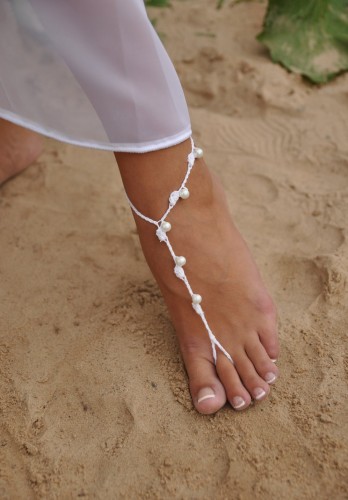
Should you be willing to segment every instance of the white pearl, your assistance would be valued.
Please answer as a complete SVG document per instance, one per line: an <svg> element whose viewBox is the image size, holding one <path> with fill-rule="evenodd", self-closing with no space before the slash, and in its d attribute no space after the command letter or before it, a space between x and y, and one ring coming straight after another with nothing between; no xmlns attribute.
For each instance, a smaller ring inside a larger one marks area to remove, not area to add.
<svg viewBox="0 0 348 500"><path fill-rule="evenodd" d="M180 190L180 196L182 199L186 199L190 196L190 192L189 192L188 188L185 187Z"/></svg>
<svg viewBox="0 0 348 500"><path fill-rule="evenodd" d="M194 150L194 154L195 158L202 158L203 156L203 149L196 147Z"/></svg>
<svg viewBox="0 0 348 500"><path fill-rule="evenodd" d="M171 229L171 224L169 222L165 221L164 220L161 224L161 229L165 232L169 232Z"/></svg>
<svg viewBox="0 0 348 500"><path fill-rule="evenodd" d="M186 263L186 258L183 256L176 256L175 259L176 264L181 267L185 265Z"/></svg>
<svg viewBox="0 0 348 500"><path fill-rule="evenodd" d="M200 304L202 302L202 298L201 295L197 294L193 294L192 297L192 303L195 304Z"/></svg>

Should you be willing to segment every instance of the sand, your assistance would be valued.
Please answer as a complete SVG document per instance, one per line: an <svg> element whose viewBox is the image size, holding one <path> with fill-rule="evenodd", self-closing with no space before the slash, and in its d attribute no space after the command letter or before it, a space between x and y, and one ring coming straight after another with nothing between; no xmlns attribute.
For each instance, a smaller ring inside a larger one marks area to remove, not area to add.
<svg viewBox="0 0 348 500"><path fill-rule="evenodd" d="M32 167L0 189L0 372L1 433L0 438L0 499L71 499L79 497L102 499L347 499L347 368L345 355L348 320L348 257L347 234L348 196L348 74L321 88L314 87L270 62L266 52L254 38L261 28L265 3L242 3L216 11L212 0L174 1L171 9L151 11L181 77L190 106L196 141L204 147L209 165L222 177L236 222L247 239L279 309L282 352L279 362L281 375L268 401L239 414L227 407L212 417L201 416L193 409L172 326L156 284L146 267L112 154L87 150L47 140L44 154Z"/></svg>

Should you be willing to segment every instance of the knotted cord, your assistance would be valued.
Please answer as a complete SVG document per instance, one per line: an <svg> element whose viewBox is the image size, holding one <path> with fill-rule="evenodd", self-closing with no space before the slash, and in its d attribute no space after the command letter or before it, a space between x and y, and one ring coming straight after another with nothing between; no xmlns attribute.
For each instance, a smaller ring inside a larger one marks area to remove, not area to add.
<svg viewBox="0 0 348 500"><path fill-rule="evenodd" d="M139 211L130 200L126 194L127 199L133 211L141 218L157 227L156 234L160 242L164 242L168 248L175 265L174 270L175 276L183 281L191 297L192 302L192 306L195 311L200 317L207 331L211 344L214 362L216 365L217 356L216 347L233 363L231 356L223 347L216 338L211 329L206 319L203 309L200 304L202 300L201 296L193 292L183 267L186 263L185 257L176 255L170 242L167 234L171 229L171 224L165 220L176 204L180 199L184 200L188 198L190 194L186 186L190 174L197 158L201 158L204 155L202 149L195 147L192 137L191 139L191 151L188 155L187 160L187 171L183 181L178 190L172 192L169 197L169 205L167 210L159 220L154 220L146 216Z"/></svg>

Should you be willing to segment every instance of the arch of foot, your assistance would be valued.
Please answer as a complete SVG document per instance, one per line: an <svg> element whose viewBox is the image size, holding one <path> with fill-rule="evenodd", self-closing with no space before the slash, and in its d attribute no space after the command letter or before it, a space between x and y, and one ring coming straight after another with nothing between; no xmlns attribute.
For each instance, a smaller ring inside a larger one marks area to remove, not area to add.
<svg viewBox="0 0 348 500"><path fill-rule="evenodd" d="M168 235L172 228L171 223L166 220L169 214L179 200L185 200L189 198L190 193L186 185L192 169L195 164L195 160L203 157L203 150L195 146L191 137L191 151L187 158L187 171L184 179L179 189L172 192L169 197L169 204L168 208L160 220L156 221L142 214L133 204L126 195L129 203L132 209L138 216L157 227L156 234L160 242L164 242L167 246L172 256L175 265L174 270L175 275L184 282L192 300L192 306L195 311L200 317L207 331L211 343L214 362L217 362L216 347L233 363L231 356L223 347L216 338L211 329L206 319L201 303L203 299L201 295L193 292L185 272L183 268L186 264L186 257L176 255L169 240Z"/></svg>

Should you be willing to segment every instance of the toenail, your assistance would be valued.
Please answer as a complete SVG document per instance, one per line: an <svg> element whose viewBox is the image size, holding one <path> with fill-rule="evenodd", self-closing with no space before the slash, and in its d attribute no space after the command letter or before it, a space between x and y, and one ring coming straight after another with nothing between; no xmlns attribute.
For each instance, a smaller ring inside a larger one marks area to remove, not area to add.
<svg viewBox="0 0 348 500"><path fill-rule="evenodd" d="M239 396L235 396L237 397L232 398L232 407L235 409L240 409L244 407L246 405L246 401L241 397Z"/></svg>
<svg viewBox="0 0 348 500"><path fill-rule="evenodd" d="M274 373L270 372L265 375L265 380L268 384L272 384L277 378L277 377Z"/></svg>
<svg viewBox="0 0 348 500"><path fill-rule="evenodd" d="M259 400L265 396L266 395L266 391L261 388L255 388L253 392L254 398L255 400Z"/></svg>
<svg viewBox="0 0 348 500"><path fill-rule="evenodd" d="M275 363L277 362L277 359L271 359L272 362Z"/></svg>
<svg viewBox="0 0 348 500"><path fill-rule="evenodd" d="M197 397L197 402L198 404L202 402L207 399L214 398L215 398L215 394L213 390L210 388L204 388L200 390Z"/></svg>

